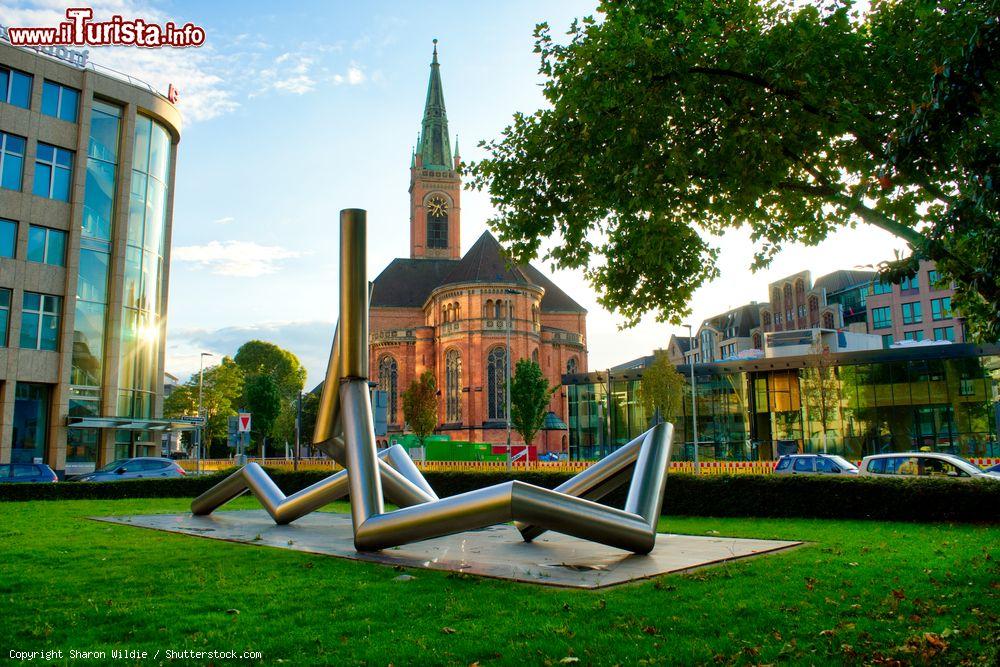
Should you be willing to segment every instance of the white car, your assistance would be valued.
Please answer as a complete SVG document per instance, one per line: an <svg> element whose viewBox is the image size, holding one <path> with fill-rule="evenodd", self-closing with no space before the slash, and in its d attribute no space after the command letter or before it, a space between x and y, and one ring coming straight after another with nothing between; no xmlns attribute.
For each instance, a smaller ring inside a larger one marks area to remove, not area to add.
<svg viewBox="0 0 1000 667"><path fill-rule="evenodd" d="M936 477L968 480L978 478L1000 481L1000 474L984 471L974 464L956 455L944 453L922 452L906 452L871 455L863 459L860 468L860 474L864 476L893 476Z"/></svg>

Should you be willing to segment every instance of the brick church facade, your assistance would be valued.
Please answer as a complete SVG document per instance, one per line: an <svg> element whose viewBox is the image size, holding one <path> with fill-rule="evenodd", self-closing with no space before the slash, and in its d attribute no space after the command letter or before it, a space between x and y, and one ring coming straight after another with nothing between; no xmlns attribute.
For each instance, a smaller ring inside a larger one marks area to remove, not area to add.
<svg viewBox="0 0 1000 667"><path fill-rule="evenodd" d="M532 265L512 265L494 236L486 231L463 256L460 251L461 213L460 157L450 144L437 51L435 46L421 132L410 166L410 257L394 259L374 280L370 312L370 375L388 395L389 434L404 430L401 393L425 370L433 371L439 391L439 432L451 435L453 439L498 443L506 441L506 357L509 332L511 367L522 357L536 361L553 387L560 384L563 373L587 372L586 310ZM539 451L567 452L566 401L563 391L557 390L550 403L549 427L534 438ZM515 432L513 442L522 442Z"/></svg>

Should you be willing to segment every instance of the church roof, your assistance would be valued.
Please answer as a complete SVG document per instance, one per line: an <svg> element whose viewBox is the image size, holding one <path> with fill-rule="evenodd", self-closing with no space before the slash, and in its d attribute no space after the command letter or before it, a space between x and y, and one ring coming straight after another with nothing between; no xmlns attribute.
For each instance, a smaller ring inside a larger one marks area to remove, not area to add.
<svg viewBox="0 0 1000 667"><path fill-rule="evenodd" d="M531 284L521 269L509 263L502 248L497 240L490 232L485 231L445 279L445 284L452 283L473 282L496 283Z"/></svg>
<svg viewBox="0 0 1000 667"><path fill-rule="evenodd" d="M423 258L419 259L396 258L374 280L371 302L371 307L422 307L433 290L444 285L463 283L500 283L534 285L545 289L541 305L542 312L565 312L582 313L587 311L537 269L529 264L514 266L509 264L502 247L493 235L487 230L460 260Z"/></svg>

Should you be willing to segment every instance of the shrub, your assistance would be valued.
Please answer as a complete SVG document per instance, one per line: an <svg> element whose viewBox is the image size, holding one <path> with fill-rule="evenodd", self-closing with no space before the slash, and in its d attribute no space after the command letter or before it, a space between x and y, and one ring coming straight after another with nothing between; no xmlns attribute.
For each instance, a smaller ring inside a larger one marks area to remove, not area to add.
<svg viewBox="0 0 1000 667"><path fill-rule="evenodd" d="M664 508L666 514L727 517L862 519L873 520L991 522L1000 521L1000 483L987 480L959 481L944 479L891 479L870 477L782 476L763 475L699 476L673 474L668 477ZM182 497L193 498L225 478L229 471L208 476L173 479L149 479L102 483L0 484L0 501ZM427 472L425 477L441 498L500 483L512 478L551 489L569 478L570 474L550 472L456 472ZM327 472L311 470L298 471L268 470L273 479L286 494L291 494L327 476ZM622 488L603 502L622 507L627 490Z"/></svg>

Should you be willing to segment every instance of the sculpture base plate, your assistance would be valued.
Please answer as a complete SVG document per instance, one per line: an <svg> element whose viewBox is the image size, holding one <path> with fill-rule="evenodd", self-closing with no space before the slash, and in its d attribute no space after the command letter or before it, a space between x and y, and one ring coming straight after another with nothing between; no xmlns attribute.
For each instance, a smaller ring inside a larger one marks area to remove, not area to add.
<svg viewBox="0 0 1000 667"><path fill-rule="evenodd" d="M415 543L374 553L358 552L354 550L350 515L341 513L314 512L289 525L278 526L263 509L239 511L221 511L202 517L185 514L169 514L99 517L95 520L253 545L274 547L388 565L438 570L537 584L588 589L600 588L782 550L797 546L802 542L668 534L658 535L656 548L648 556L637 556L621 550L550 532L531 543L525 543L513 525L501 525Z"/></svg>

